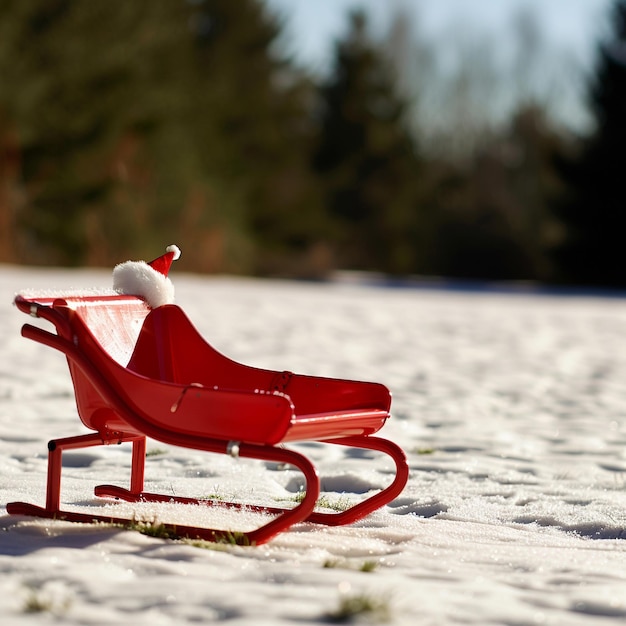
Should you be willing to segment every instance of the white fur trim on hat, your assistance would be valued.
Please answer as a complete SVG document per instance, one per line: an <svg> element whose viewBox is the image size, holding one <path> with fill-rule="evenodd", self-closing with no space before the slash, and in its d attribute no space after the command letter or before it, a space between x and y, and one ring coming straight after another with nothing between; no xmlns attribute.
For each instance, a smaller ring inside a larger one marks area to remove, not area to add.
<svg viewBox="0 0 626 626"><path fill-rule="evenodd" d="M156 308L165 304L172 304L174 300L174 286L170 279L154 269L144 261L127 261L115 266L113 272L113 287L116 292L126 295L134 295L144 298L151 308Z"/></svg>

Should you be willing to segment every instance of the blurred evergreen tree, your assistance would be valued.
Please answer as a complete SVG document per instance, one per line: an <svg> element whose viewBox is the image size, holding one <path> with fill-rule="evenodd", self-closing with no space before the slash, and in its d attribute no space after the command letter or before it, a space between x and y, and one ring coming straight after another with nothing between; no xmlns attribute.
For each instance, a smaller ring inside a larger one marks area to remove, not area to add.
<svg viewBox="0 0 626 626"><path fill-rule="evenodd" d="M513 116L502 150L502 156L507 174L507 182L513 213L513 226L518 245L523 249L528 262L524 278L546 281L554 279L555 272L550 253L562 238L562 226L553 210L554 201L563 194L563 184L556 169L555 160L568 153L570 140L554 128L549 119L549 112L545 105L529 103L518 109Z"/></svg>
<svg viewBox="0 0 626 626"><path fill-rule="evenodd" d="M12 146L16 136L18 175L10 167L4 176L16 178L20 201L8 208L4 190L0 195L0 218L4 224L15 213L19 257L32 263L107 264L127 256L147 256L174 238L184 247L187 268L220 271L274 271L282 263L310 272L311 250L319 237L321 216L308 160L311 138L309 85L285 62L277 59L274 48L279 26L259 0L169 0L90 2L78 0L7 0L3 3L0 35L0 146Z"/></svg>
<svg viewBox="0 0 626 626"><path fill-rule="evenodd" d="M240 236L248 241L248 260L242 259L246 269L260 273L319 274L326 270L324 261L316 256L315 250L323 235L323 217L318 190L309 166L309 158L314 130L310 117L311 84L286 61L278 57L275 49L281 26L258 0L205 0L192 5L192 25L194 40L193 84L189 90L188 113L194 122L191 131L203 171L207 174L209 195L225 194L230 205L229 219L237 223Z"/></svg>
<svg viewBox="0 0 626 626"><path fill-rule="evenodd" d="M405 125L406 106L395 87L393 73L383 54L369 39L365 14L357 12L351 14L349 33L336 47L334 70L321 89L320 140L313 164L324 182L327 211L334 225L333 237L339 266L346 268L365 270L379 270L391 273L408 273L420 270L419 261L420 248L418 244L420 227L417 205L420 165L415 144Z"/></svg>
<svg viewBox="0 0 626 626"><path fill-rule="evenodd" d="M568 282L601 286L626 287L626 248L623 243L623 235L626 230L626 189L624 185L623 154L626 143L626 1L618 0L613 7L612 20L613 32L610 38L599 46L596 71L590 86L591 109L595 122L595 131L583 143L577 156L561 162L561 171L567 190L563 201L557 208L567 230L565 240L555 251L555 259L560 269L560 279Z"/></svg>
<svg viewBox="0 0 626 626"><path fill-rule="evenodd" d="M28 262L74 264L110 260L145 235L153 216L147 214L146 199L136 192L146 185L151 167L145 153L140 152L146 138L161 121L166 106L163 100L165 91L157 76L167 60L168 44L180 40L181 30L168 14L178 3L79 2L70 0L8 0L2 4L3 19L0 25L0 111L18 138L21 198L17 219L20 257Z"/></svg>
<svg viewBox="0 0 626 626"><path fill-rule="evenodd" d="M482 146L472 159L463 164L448 162L441 166L435 194L436 213L433 261L433 271L438 274L466 279L515 280L546 280L553 274L547 251L559 235L559 224L551 213L549 201L559 192L560 186L552 162L562 149L562 140L549 126L543 108L528 105L519 110L511 121L511 125Z"/></svg>

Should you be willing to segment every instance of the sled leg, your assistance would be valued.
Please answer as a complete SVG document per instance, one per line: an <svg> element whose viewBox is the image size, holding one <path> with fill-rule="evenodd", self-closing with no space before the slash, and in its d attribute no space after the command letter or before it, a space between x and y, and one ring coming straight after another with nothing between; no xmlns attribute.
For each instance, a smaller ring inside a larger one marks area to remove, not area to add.
<svg viewBox="0 0 626 626"><path fill-rule="evenodd" d="M139 494L143 491L144 487L145 459L146 455L146 437L141 437L132 441L132 455L131 468L130 491L135 494Z"/></svg>
<svg viewBox="0 0 626 626"><path fill-rule="evenodd" d="M48 443L48 462L46 496L46 503L44 507L22 502L12 502L7 504L7 512L13 515L20 514L54 518L61 514L60 505L62 457L64 451L121 442L131 440L123 436L112 441L105 441L99 433L91 433L89 434L53 440Z"/></svg>
<svg viewBox="0 0 626 626"><path fill-rule="evenodd" d="M64 450L68 450L103 445L102 437L97 433L73 437L49 441L48 446L49 451L48 458L48 468L46 502L46 511L55 512L59 510L60 506L61 475L62 469L62 455Z"/></svg>

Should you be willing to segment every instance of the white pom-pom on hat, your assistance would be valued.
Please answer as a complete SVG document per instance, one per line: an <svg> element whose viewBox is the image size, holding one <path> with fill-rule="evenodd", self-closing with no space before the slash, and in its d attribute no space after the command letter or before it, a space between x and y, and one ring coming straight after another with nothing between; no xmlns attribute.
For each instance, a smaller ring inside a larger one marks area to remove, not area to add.
<svg viewBox="0 0 626 626"><path fill-rule="evenodd" d="M172 262L180 257L181 251L176 245L171 245L166 248L167 253L148 263L141 261L127 261L116 266L113 271L113 288L119 293L126 295L134 295L144 298L150 307L154 308L174 302L174 285L168 277L169 270Z"/></svg>
<svg viewBox="0 0 626 626"><path fill-rule="evenodd" d="M166 253L170 253L174 254L172 260L178 260L179 257L180 259L181 253L179 247L174 244L173 244L166 247Z"/></svg>

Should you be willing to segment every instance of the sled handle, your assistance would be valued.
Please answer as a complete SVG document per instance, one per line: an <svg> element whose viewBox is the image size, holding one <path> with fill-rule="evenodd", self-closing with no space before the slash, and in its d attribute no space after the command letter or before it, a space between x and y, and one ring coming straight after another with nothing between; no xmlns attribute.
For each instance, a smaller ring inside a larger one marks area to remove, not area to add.
<svg viewBox="0 0 626 626"><path fill-rule="evenodd" d="M35 326L28 324L23 324L21 331L22 336L24 337L43 344L58 350L66 354L66 356L73 346L69 341L60 336Z"/></svg>
<svg viewBox="0 0 626 626"><path fill-rule="evenodd" d="M58 299L47 301L45 303L27 299L19 295L15 298L14 302L19 310L33 317L44 319L54 325L57 330L58 334L67 338L71 337L71 330L70 325L67 319L50 305L56 303Z"/></svg>

